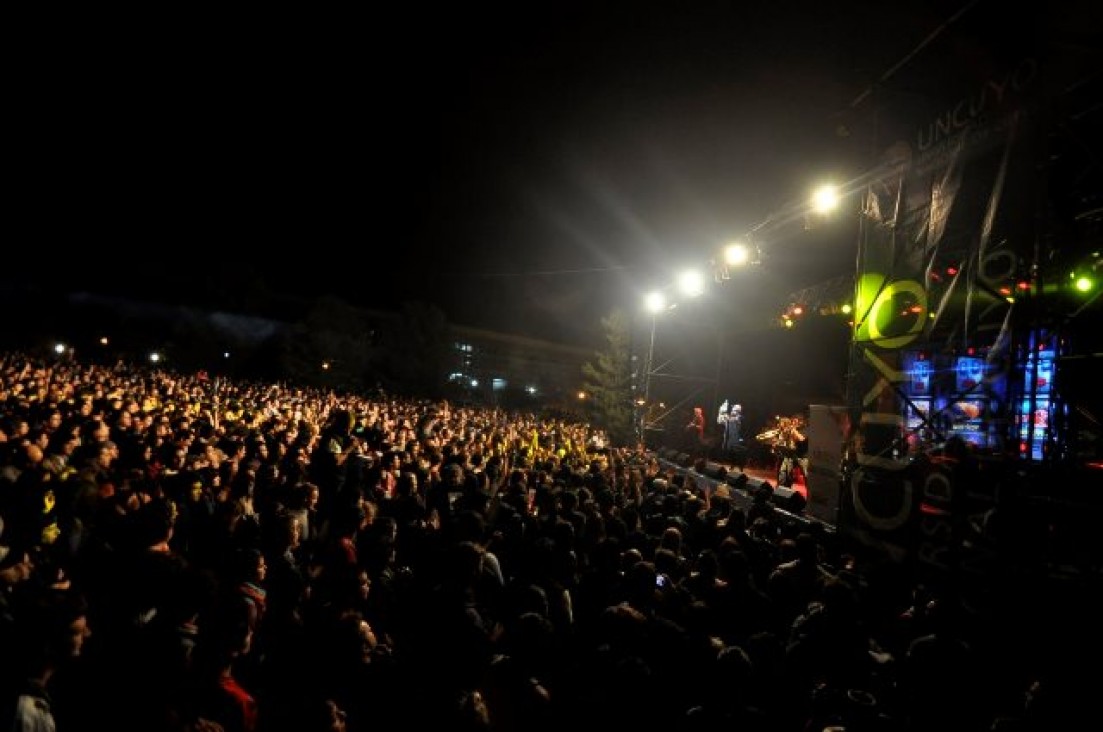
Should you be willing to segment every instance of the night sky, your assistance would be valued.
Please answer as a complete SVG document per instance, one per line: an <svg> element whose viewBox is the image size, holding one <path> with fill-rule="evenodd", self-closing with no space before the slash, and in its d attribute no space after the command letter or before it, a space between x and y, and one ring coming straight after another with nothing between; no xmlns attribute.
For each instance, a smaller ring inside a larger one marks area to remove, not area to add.
<svg viewBox="0 0 1103 732"><path fill-rule="evenodd" d="M944 0L891 8L885 3L847 3L845 8L786 3L529 3L503 7L378 8L357 19L260 17L241 23L201 23L192 34L167 23L90 37L48 34L33 55L20 60L8 113L18 186L10 200L19 236L2 284L115 293L129 298L267 310L278 296L309 299L327 293L373 308L394 309L407 299L438 304L453 322L572 342L592 343L601 317L617 306L636 313L644 291L671 282L677 267L706 265L724 243L790 207L822 179L851 180L868 164L871 150L851 101L958 10L969 6L961 22L988 23L992 3ZM778 295L854 269L854 215L806 229L802 220L778 224L761 241L770 255L752 275L740 275L709 292L737 328L760 324Z"/></svg>

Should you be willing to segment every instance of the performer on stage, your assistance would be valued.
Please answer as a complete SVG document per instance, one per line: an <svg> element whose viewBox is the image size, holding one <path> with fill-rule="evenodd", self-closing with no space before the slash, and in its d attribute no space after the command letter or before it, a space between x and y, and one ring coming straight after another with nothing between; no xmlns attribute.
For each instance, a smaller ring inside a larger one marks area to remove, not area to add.
<svg viewBox="0 0 1103 732"><path fill-rule="evenodd" d="M777 481L779 485L791 487L795 481L798 470L802 480L806 482L809 461L808 456L808 440L805 434L805 420L800 414L792 417L782 418L779 423L779 447L782 459L779 465Z"/></svg>
<svg viewBox="0 0 1103 732"><path fill-rule="evenodd" d="M741 428L742 422L742 408L740 404L732 404L728 412L723 418L722 449L726 452L732 450L740 446L742 442Z"/></svg>
<svg viewBox="0 0 1103 732"><path fill-rule="evenodd" d="M702 406L694 407L693 415L689 423L684 427L685 448L686 452L695 457L703 456L705 448L705 419Z"/></svg>

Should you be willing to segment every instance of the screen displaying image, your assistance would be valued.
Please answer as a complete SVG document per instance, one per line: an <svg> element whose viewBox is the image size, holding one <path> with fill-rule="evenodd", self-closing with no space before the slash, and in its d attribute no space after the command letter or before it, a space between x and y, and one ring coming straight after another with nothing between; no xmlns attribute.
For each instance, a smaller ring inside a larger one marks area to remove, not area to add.
<svg viewBox="0 0 1103 732"><path fill-rule="evenodd" d="M981 430L965 429L955 429L953 434L961 437L968 444L976 448L987 448L989 440L987 433Z"/></svg>
<svg viewBox="0 0 1103 732"><path fill-rule="evenodd" d="M983 381L985 370L985 363L983 359L976 357L959 357L955 367L955 378L956 390L960 393L978 390Z"/></svg>
<svg viewBox="0 0 1103 732"><path fill-rule="evenodd" d="M950 434L958 436L977 448L990 448L990 436L988 426L985 422L986 416L986 399L960 399L951 402L948 407L947 412Z"/></svg>
<svg viewBox="0 0 1103 732"><path fill-rule="evenodd" d="M931 363L920 353L905 354L904 368L906 375L906 392L913 396L930 396Z"/></svg>
<svg viewBox="0 0 1103 732"><path fill-rule="evenodd" d="M1033 460L1042 460L1042 454L1050 419L1050 404L1048 399L1040 399L1033 402L1024 399L1020 407L1018 419L1019 423L1020 440L1023 446L1022 453L1028 453Z"/></svg>
<svg viewBox="0 0 1103 732"><path fill-rule="evenodd" d="M905 406L906 422L906 426L909 431L919 429L925 425L930 413L930 399L913 399Z"/></svg>
<svg viewBox="0 0 1103 732"><path fill-rule="evenodd" d="M910 452L919 450L930 441L933 433L933 425L928 421L930 417L930 399L924 398L911 398L905 402L904 410L906 434L905 438Z"/></svg>
<svg viewBox="0 0 1103 732"><path fill-rule="evenodd" d="M950 408L950 417L953 425L974 425L979 424L984 415L985 407L984 401L979 399L969 399L954 401Z"/></svg>
<svg viewBox="0 0 1103 732"><path fill-rule="evenodd" d="M1038 353L1037 365L1037 369L1035 377L1035 386L1039 394L1049 394L1052 387L1053 373L1053 359L1054 355L1053 351L1042 351Z"/></svg>

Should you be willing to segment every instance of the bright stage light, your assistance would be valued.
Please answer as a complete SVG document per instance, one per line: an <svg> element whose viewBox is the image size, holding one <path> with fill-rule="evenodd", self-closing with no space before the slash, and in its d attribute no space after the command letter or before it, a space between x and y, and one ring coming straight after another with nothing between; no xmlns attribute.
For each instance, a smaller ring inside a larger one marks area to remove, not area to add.
<svg viewBox="0 0 1103 732"><path fill-rule="evenodd" d="M690 297L696 297L704 292L705 284L704 278L699 271L690 270L682 273L678 279L678 286L680 291L684 294Z"/></svg>
<svg viewBox="0 0 1103 732"><path fill-rule="evenodd" d="M649 313L658 313L666 309L667 302L665 296L662 292L656 291L648 294L645 298L645 307Z"/></svg>
<svg viewBox="0 0 1103 732"><path fill-rule="evenodd" d="M741 266L747 264L751 261L751 250L749 246L743 243L734 243L727 246L724 251L724 257L726 264L734 266Z"/></svg>
<svg viewBox="0 0 1103 732"><path fill-rule="evenodd" d="M832 185L823 185L816 190L813 195L812 202L813 210L817 213L821 214L830 212L838 206L839 200L839 196L838 189Z"/></svg>

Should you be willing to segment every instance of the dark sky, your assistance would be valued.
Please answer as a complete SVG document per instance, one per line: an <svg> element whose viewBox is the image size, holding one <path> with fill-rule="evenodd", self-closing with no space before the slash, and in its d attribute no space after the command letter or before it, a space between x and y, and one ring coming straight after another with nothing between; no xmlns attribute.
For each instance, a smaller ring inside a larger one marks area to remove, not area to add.
<svg viewBox="0 0 1103 732"><path fill-rule="evenodd" d="M137 32L50 37L16 68L9 145L20 163L13 208L26 255L59 254L47 267L25 266L4 275L8 285L45 279L64 287L218 306L246 301L226 292L334 294L358 304L390 309L409 299L434 302L455 322L562 340L592 339L600 318L615 307L636 311L644 290L671 282L676 267L705 265L724 243L784 210L824 177L848 181L868 162L869 144L848 127L850 101L970 0L916 1L897 9L884 2L831 4L711 2L673 3L523 3L491 8L465 2L454 8L376 8L358 18L251 18L242 23L202 22L190 33L162 19ZM830 226L807 231L799 222L775 227L765 243L771 256L754 274L709 293L737 312L853 267L853 238ZM60 252L72 249L71 266L62 268Z"/></svg>

